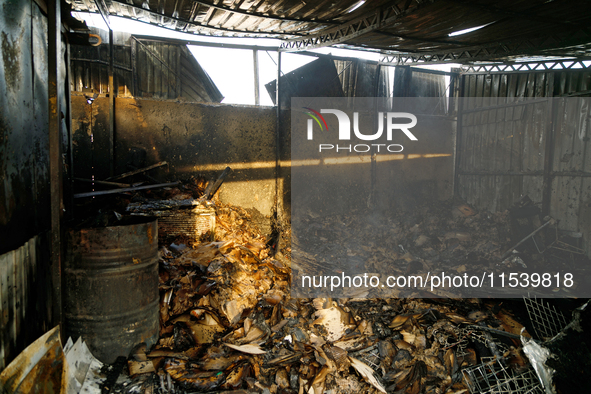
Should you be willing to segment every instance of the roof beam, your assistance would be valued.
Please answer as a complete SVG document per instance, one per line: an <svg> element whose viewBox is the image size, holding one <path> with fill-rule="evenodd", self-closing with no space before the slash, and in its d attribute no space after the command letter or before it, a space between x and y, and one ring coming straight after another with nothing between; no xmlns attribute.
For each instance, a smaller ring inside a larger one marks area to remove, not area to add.
<svg viewBox="0 0 591 394"><path fill-rule="evenodd" d="M445 51L439 51L426 53L416 52L384 52L383 64L392 65L405 65L425 63L435 64L452 63L468 63L477 61L501 59L513 56L557 56L583 58L591 57L591 46L580 43L591 43L591 32L586 29L572 29L570 30L557 30L550 35L503 42L493 42L456 48ZM565 52L564 48L580 46L585 45L581 50L582 54L576 55Z"/></svg>
<svg viewBox="0 0 591 394"><path fill-rule="evenodd" d="M177 38L160 37L141 35L133 35L132 37L136 40L141 40L181 45L188 45L208 47L218 48L251 50L270 51L274 52L278 50L278 47L270 46L264 46L248 45L229 43L211 42L207 42L194 40L176 39Z"/></svg>
<svg viewBox="0 0 591 394"><path fill-rule="evenodd" d="M515 41L511 43L499 43L494 46L483 47L479 48L466 48L433 53L421 53L417 52L413 53L406 52L402 53L386 53L380 61L381 64L399 66L399 65L432 64L459 63L467 64L473 62L490 61L497 59L501 59L505 62L506 57L517 56L557 56L552 53L552 49L541 50L543 42L549 41L549 36L535 41L529 40ZM584 55L573 57L572 61L576 61L582 59L588 59L591 55L591 48L589 48ZM546 63L544 60L538 63ZM570 56L568 55L562 54L562 56Z"/></svg>
<svg viewBox="0 0 591 394"><path fill-rule="evenodd" d="M424 43L444 44L462 46L467 44L464 42L452 40L443 40L433 39L417 38L404 35L400 35L381 30L376 30L375 33L394 38L398 38L402 40Z"/></svg>
<svg viewBox="0 0 591 394"><path fill-rule="evenodd" d="M406 3L402 10L393 2L361 17L326 30L320 33L286 41L281 46L281 51L300 51L329 46L345 42L371 32L387 27L400 18L409 15L428 3L432 3L435 0L411 0Z"/></svg>
<svg viewBox="0 0 591 394"><path fill-rule="evenodd" d="M254 38L263 36L272 38L276 38L279 36L300 36L303 34L299 33L265 32L246 30L234 29L218 27L202 23L190 21L176 17L166 15L163 17L173 21L196 27L199 29L204 29L234 33L252 34ZM133 4L129 4L122 0L109 0L115 4L119 4L122 6L131 7L129 8L147 13L158 18L163 16L157 12L147 9L142 8ZM161 27L177 31L177 29L163 25Z"/></svg>
<svg viewBox="0 0 591 394"><path fill-rule="evenodd" d="M543 60L535 62L512 63L506 64L488 64L466 65L461 66L462 72L473 74L503 72L525 72L542 71L540 72L591 69L591 57L588 57L586 61L582 59L563 60ZM583 94L587 94L590 92L579 92Z"/></svg>
<svg viewBox="0 0 591 394"><path fill-rule="evenodd" d="M201 0L192 0L193 2L209 7L226 12L231 13L244 15L252 17L264 18L264 19L280 21L303 22L314 23L318 24L331 25L335 25L339 23L324 20L304 19L285 17L275 16L257 12L245 11L241 9L224 6L222 2L220 5L211 3Z"/></svg>
<svg viewBox="0 0 591 394"><path fill-rule="evenodd" d="M395 57L401 54L417 57L422 56L426 56L432 58L439 58L444 57L457 60L466 59L481 59L490 60L502 57L519 55L528 56L537 55L570 56L574 55L563 52L557 53L548 53L548 51L558 51L562 48L572 46L581 45L581 42L591 42L591 33L585 29L583 30L565 31L557 32L553 34L534 38L515 39L503 42L484 42L468 44L460 42L445 40L423 40L419 38L415 38L392 35L393 36L414 41L446 44L457 46L447 50L443 50L427 52L415 51L406 51L396 52L383 50L382 53ZM589 52L591 49L589 48L584 52Z"/></svg>

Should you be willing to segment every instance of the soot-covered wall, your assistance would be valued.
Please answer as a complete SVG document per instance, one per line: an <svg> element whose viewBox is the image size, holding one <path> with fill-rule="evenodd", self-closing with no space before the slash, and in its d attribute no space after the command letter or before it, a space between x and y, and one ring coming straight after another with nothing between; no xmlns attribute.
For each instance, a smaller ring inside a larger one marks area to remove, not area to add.
<svg viewBox="0 0 591 394"><path fill-rule="evenodd" d="M144 157L144 164L149 165L162 161L169 162L168 170L154 173L162 181L199 174L209 177L218 175L227 165L234 169L224 183L221 194L222 200L248 208L255 208L265 215L271 215L274 205L275 192L276 126L276 109L271 107L240 106L219 104L185 103L145 99L117 98L115 110L115 163L116 173L128 172L130 163L138 164L138 157ZM411 204L418 199L429 198L443 199L451 197L453 173L453 121L448 118L421 116L421 153L378 164L375 179L376 188L386 200L383 205L389 209L394 209L401 204ZM74 146L74 171L77 177L103 179L108 178L108 159L106 146L108 125L108 99L99 97L90 104L82 96L72 96L72 122ZM291 213L289 203L291 194L290 113L286 111L282 116L280 139L281 170L277 184L279 189L280 209L287 219ZM368 163L352 169L345 165L334 170L346 171L361 182L369 182L371 178L371 167ZM428 157L433 152L441 155L435 157ZM346 195L346 184L341 192Z"/></svg>

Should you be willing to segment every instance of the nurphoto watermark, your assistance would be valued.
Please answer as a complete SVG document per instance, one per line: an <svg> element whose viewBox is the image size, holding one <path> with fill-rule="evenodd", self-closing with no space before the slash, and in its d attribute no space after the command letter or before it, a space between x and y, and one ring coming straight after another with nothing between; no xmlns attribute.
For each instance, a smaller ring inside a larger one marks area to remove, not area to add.
<svg viewBox="0 0 591 394"><path fill-rule="evenodd" d="M566 229L560 226L560 212L547 211L560 203L544 200L542 187L550 176L553 182L562 182L561 173L549 167L544 155L553 154L546 135L552 120L547 108L564 115L560 125L552 125L580 140L582 150L589 133L590 100L585 98L553 100L497 98L363 98L291 98L291 169L292 295L296 297L519 297L530 294L546 297L591 297L591 284L583 262L588 258L586 240L576 232L576 220L571 217Z"/></svg>

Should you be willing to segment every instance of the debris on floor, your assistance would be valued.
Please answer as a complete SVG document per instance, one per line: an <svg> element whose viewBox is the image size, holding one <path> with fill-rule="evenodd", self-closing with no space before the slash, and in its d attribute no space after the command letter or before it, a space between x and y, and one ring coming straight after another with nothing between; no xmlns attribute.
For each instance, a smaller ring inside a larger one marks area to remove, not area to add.
<svg viewBox="0 0 591 394"><path fill-rule="evenodd" d="M251 224L247 213L238 207L219 205L214 241L181 248L176 244L161 248L160 291L161 332L158 344L146 354L158 376L181 392L239 390L268 393L367 393L376 392L425 393L477 393L475 384L485 384L476 378L478 371L489 371L489 365L505 372L504 380L497 373L498 382L488 382L491 393L496 383L499 387L514 387L521 383L524 389L543 389L523 350L520 335L529 335L512 311L502 303L477 299L332 299L328 298L296 299L290 297L290 268L270 255L266 238ZM289 256L289 249L284 246L282 256Z"/></svg>
<svg viewBox="0 0 591 394"><path fill-rule="evenodd" d="M302 268L291 261L290 228L274 235L263 234L245 209L206 198L214 195L214 187L206 187L204 179L193 179L173 187L143 191L119 200L117 210L130 214L175 217L185 223L196 217L190 230L175 232L173 220L160 229L159 291L160 331L158 343L150 349L139 344L125 362L112 366L108 393L177 393L214 392L279 394L395 393L418 394L467 393L549 393L523 344L543 344L547 340L539 325L550 325L536 300L495 299L461 298L432 298L428 292L414 294L412 298L384 297L379 293L352 294L346 298L291 298L291 275L298 275ZM320 250L332 247L323 244L324 233L342 231L343 247L325 250L337 262L340 254L357 255L369 272L412 273L425 269L451 268L462 274L477 264L493 270L499 265L514 265L517 270L535 267L543 260L557 261L584 258L561 244L543 239L541 231L527 236L543 225L527 216L532 209L526 200L513 211L494 213L478 212L467 204L449 200L389 217L340 216L293 239L312 237ZM331 260L312 255L303 264L332 269ZM388 221L388 232L378 231L371 221ZM569 312L579 306L574 300L562 311L567 324ZM118 220L115 214L93 221L106 223ZM537 307L538 320L527 318L532 305ZM510 249L509 258L500 259Z"/></svg>
<svg viewBox="0 0 591 394"><path fill-rule="evenodd" d="M0 392L4 394L49 393L78 394L78 393L95 394L101 394L101 386L104 376L100 372L103 364L92 355L84 341L80 338L74 343L70 337L63 348L61 343L59 326L56 326L30 345L8 365L0 375Z"/></svg>
<svg viewBox="0 0 591 394"><path fill-rule="evenodd" d="M441 272L451 275L482 276L483 272L494 278L505 272L531 273L542 272L570 272L578 278L589 278L589 259L578 252L575 245L563 246L568 239L558 229L559 222L551 218L539 219L540 210L530 199L518 201L512 209L502 212L479 212L462 201L453 200L415 205L412 210L401 210L390 212L386 215L366 214L362 211L322 216L312 212L299 215L293 229L293 247L297 252L292 262L293 284L301 284L303 275L341 275L344 269L357 273L370 273L384 283L389 276L419 275L427 282L428 273ZM521 298L520 290L507 286L494 288L462 289L441 286L429 291L404 290L394 287L356 288L340 289L345 296L386 298L391 297L495 297L503 290L505 296ZM571 287L540 286L534 287L533 282L527 292L541 297L550 292L567 297L577 291L578 283ZM310 286L294 288L299 296L314 296L319 291Z"/></svg>
<svg viewBox="0 0 591 394"><path fill-rule="evenodd" d="M67 368L65 362L65 358L60 339L60 334L59 327L55 327L39 338L18 355L0 374L0 392L9 394L16 393L41 393L44 389L48 392L61 392L63 382L67 382Z"/></svg>

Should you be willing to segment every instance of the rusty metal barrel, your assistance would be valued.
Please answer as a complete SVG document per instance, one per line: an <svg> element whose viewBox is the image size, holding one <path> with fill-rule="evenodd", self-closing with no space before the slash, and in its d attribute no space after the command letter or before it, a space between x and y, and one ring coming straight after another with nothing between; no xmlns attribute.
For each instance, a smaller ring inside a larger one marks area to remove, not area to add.
<svg viewBox="0 0 591 394"><path fill-rule="evenodd" d="M157 340L159 329L158 258L158 225L155 219L137 219L131 224L69 231L67 257L65 263L63 289L64 325L66 337L71 336L75 342L79 336L83 338L94 356L104 363L113 363L118 356L127 356L132 348L137 344L143 342L150 346Z"/></svg>

